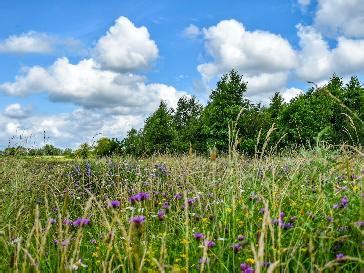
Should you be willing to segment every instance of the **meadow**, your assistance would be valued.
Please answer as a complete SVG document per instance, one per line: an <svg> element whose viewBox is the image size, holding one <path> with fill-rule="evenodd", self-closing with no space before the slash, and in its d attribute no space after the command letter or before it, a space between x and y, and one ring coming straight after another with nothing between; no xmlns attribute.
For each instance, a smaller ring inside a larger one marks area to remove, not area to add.
<svg viewBox="0 0 364 273"><path fill-rule="evenodd" d="M182 156L153 156L143 159L136 159L129 157L115 157L96 159L80 159L8 157L0 157L0 272L253 272L360 272L363 267L362 251L364 247L362 204L363 196L364 157L358 153L343 149L334 151L324 148L316 148L311 150L298 150L275 156L256 156L250 158L235 154L219 157L215 160L193 154Z"/></svg>

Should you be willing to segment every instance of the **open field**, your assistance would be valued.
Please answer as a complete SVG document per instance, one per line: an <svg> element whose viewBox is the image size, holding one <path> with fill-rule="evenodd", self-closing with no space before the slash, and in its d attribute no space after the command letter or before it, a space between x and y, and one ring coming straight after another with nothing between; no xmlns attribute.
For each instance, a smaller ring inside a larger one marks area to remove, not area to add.
<svg viewBox="0 0 364 273"><path fill-rule="evenodd" d="M363 217L362 213L364 160L360 155L318 149L314 151L303 151L272 158L250 159L236 157L222 158L212 161L207 158L192 156L174 157L170 156L154 157L143 160L124 158L81 160L58 160L4 157L0 158L0 271L29 272L62 272L76 270L83 272L245 272L328 272L359 272L363 265L361 254L363 249Z"/></svg>

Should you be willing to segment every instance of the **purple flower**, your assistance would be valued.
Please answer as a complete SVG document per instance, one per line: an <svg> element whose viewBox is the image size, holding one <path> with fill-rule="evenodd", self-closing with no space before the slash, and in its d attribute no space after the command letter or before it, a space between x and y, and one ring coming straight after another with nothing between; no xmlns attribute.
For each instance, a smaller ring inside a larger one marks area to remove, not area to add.
<svg viewBox="0 0 364 273"><path fill-rule="evenodd" d="M178 193L173 197L177 200L178 200L182 198L184 196L180 193Z"/></svg>
<svg viewBox="0 0 364 273"><path fill-rule="evenodd" d="M245 240L245 236L241 235L238 235L237 239L239 240L237 241L244 241Z"/></svg>
<svg viewBox="0 0 364 273"><path fill-rule="evenodd" d="M364 221L360 221L356 222L356 225L360 228L364 226Z"/></svg>
<svg viewBox="0 0 364 273"><path fill-rule="evenodd" d="M85 226L90 224L90 219L88 218L80 218L76 219L76 220L72 222L72 226L78 227L79 226Z"/></svg>
<svg viewBox="0 0 364 273"><path fill-rule="evenodd" d="M232 245L232 248L235 253L238 253L242 248L242 246L238 243L236 243Z"/></svg>
<svg viewBox="0 0 364 273"><path fill-rule="evenodd" d="M196 232L198 233L194 233L194 237L196 240L200 240L204 239L205 235L204 237L204 234L200 233Z"/></svg>
<svg viewBox="0 0 364 273"><path fill-rule="evenodd" d="M189 198L187 201L188 205L190 205L190 206L197 201L197 198L195 197L193 198Z"/></svg>
<svg viewBox="0 0 364 273"><path fill-rule="evenodd" d="M62 241L61 244L63 246L67 246L70 242L70 240L68 239L66 239Z"/></svg>
<svg viewBox="0 0 364 273"><path fill-rule="evenodd" d="M216 244L214 241L209 241L207 240L204 242L208 249L209 248L212 248L217 245Z"/></svg>
<svg viewBox="0 0 364 273"><path fill-rule="evenodd" d="M56 239L53 240L54 244L58 244L60 242Z"/></svg>
<svg viewBox="0 0 364 273"><path fill-rule="evenodd" d="M333 222L333 217L329 216L327 218L328 223L329 222Z"/></svg>
<svg viewBox="0 0 364 273"><path fill-rule="evenodd" d="M265 210L265 208L262 208L258 211L262 214L264 214Z"/></svg>
<svg viewBox="0 0 364 273"><path fill-rule="evenodd" d="M334 204L333 207L333 209L338 209L339 208L339 204Z"/></svg>
<svg viewBox="0 0 364 273"><path fill-rule="evenodd" d="M157 214L159 220L164 220L164 219L166 215L164 210L159 210Z"/></svg>
<svg viewBox="0 0 364 273"><path fill-rule="evenodd" d="M115 208L120 207L120 203L121 205L120 201L116 200L111 200L113 201L109 201L108 206L110 208Z"/></svg>
<svg viewBox="0 0 364 273"><path fill-rule="evenodd" d="M52 218L50 218L49 221L49 223L53 225L54 224L56 224L56 220Z"/></svg>
<svg viewBox="0 0 364 273"><path fill-rule="evenodd" d="M132 203L134 203L138 201L142 201L148 199L149 199L150 195L150 194L145 192L141 192L139 193L138 193L130 197L129 200Z"/></svg>
<svg viewBox="0 0 364 273"><path fill-rule="evenodd" d="M140 215L139 216L135 216L130 219L130 222L134 223L137 226L139 226L144 223L146 218L144 217L146 216Z"/></svg>
<svg viewBox="0 0 364 273"><path fill-rule="evenodd" d="M168 202L164 202L163 207L165 209L169 209L170 208L170 204Z"/></svg>
<svg viewBox="0 0 364 273"><path fill-rule="evenodd" d="M346 196L342 198L341 201L341 207L345 208L345 206L346 208L349 202L348 198Z"/></svg>
<svg viewBox="0 0 364 273"><path fill-rule="evenodd" d="M338 253L336 256L336 260L337 258L339 260L344 258L346 256L342 253Z"/></svg>
<svg viewBox="0 0 364 273"><path fill-rule="evenodd" d="M254 269L247 264L245 263L244 263L240 264L240 266L241 272L246 273L253 273L254 271Z"/></svg>
<svg viewBox="0 0 364 273"><path fill-rule="evenodd" d="M294 227L293 223L287 222L285 222L281 224L281 228L285 229L286 230L290 229Z"/></svg>
<svg viewBox="0 0 364 273"><path fill-rule="evenodd" d="M90 242L92 244L96 244L97 243L96 239L91 239Z"/></svg>
<svg viewBox="0 0 364 273"><path fill-rule="evenodd" d="M285 215L284 212L280 212L279 217L282 221Z"/></svg>

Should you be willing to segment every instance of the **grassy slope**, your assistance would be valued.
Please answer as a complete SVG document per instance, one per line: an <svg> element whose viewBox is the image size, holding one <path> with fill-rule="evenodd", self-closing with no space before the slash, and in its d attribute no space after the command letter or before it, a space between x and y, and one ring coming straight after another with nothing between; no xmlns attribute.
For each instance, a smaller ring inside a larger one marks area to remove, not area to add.
<svg viewBox="0 0 364 273"><path fill-rule="evenodd" d="M364 219L360 214L364 159L358 156L321 150L288 154L284 156L259 160L239 158L231 160L220 158L213 162L201 157L156 157L138 161L120 158L91 160L91 174L87 173L86 161L0 158L0 270L7 271L11 269L26 272L31 268L35 271L63 272L73 267L83 271L106 272L113 270L131 272L142 270L176 272L203 270L209 272L239 272L239 264L249 261L256 270L267 271L267 261L279 271L298 272L338 269L350 272L359 272L363 261L360 256L363 249L362 231L357 222ZM73 220L79 217L91 218L91 224L83 227L75 227L63 224L64 218ZM131 204L128 199L132 195L142 191L152 194L148 200ZM217 244L210 249L192 236L196 232L202 232L207 239ZM292 223L293 228L285 229L271 223L279 217L280 211L285 213L281 223ZM145 215L146 221L138 227L128 222L133 215ZM158 220L157 213L166 202L170 205L164 220ZM348 207L333 209L334 204L339 203L344 196L349 200ZM154 165L162 162L166 164L169 174L155 170ZM118 208L107 208L108 200L120 200L122 205ZM239 243L237 235L245 235L238 252L233 252L232 245ZM180 192L184 197L178 201L173 197ZM341 252L346 256L339 260L334 257ZM54 225L48 221L52 218L57 221ZM198 263L201 258L209 262ZM333 222L328 221L327 217L333 217Z"/></svg>

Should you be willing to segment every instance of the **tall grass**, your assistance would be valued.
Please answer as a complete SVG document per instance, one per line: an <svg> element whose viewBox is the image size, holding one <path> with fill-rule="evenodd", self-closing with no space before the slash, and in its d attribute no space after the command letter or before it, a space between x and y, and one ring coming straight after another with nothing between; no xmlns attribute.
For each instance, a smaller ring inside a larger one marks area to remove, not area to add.
<svg viewBox="0 0 364 273"><path fill-rule="evenodd" d="M219 157L215 160L196 156L191 153L187 156L157 156L146 159L118 158L65 161L56 160L0 158L0 270L8 272L66 272L75 270L87 272L240 272L242 263L258 272L359 272L363 264L361 253L363 249L362 236L363 216L361 211L364 158L359 155L343 151L335 152L323 148L309 151L303 150L274 157L264 155L254 158L246 158L239 156ZM140 192L148 193L150 197L145 200L132 203L128 198ZM145 221L139 224L129 220L136 215L145 216ZM90 223L78 225L74 222L76 218L90 219ZM120 206L110 207L110 200L120 201ZM194 233L203 233L203 240L195 239ZM159 210L166 214L164 218L158 215Z"/></svg>

